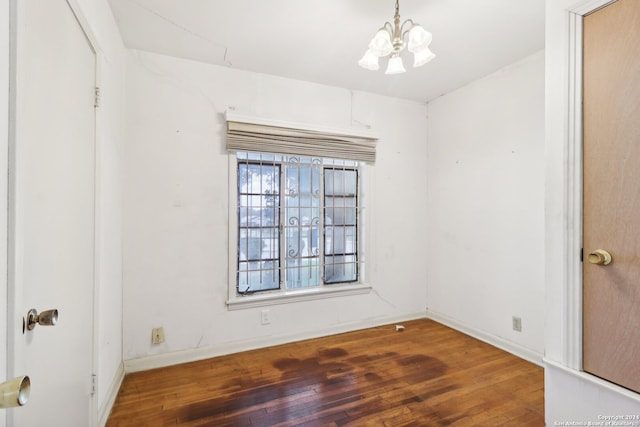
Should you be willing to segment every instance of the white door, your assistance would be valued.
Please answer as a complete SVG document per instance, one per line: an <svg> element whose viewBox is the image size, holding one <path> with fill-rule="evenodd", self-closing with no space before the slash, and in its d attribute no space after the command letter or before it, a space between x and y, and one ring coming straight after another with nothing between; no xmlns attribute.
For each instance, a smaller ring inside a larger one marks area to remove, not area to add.
<svg viewBox="0 0 640 427"><path fill-rule="evenodd" d="M95 119L94 102L96 67L96 56L71 7L65 0L17 0L17 21L16 126L10 162L10 261L11 317L9 345L10 360L9 367L13 375L28 375L31 380L31 396L26 406L9 410L9 426L37 426L86 427L92 424L91 378L93 362L94 224L95 136ZM32 308L39 312L57 308L60 318L55 326L39 326L22 333L22 318Z"/></svg>

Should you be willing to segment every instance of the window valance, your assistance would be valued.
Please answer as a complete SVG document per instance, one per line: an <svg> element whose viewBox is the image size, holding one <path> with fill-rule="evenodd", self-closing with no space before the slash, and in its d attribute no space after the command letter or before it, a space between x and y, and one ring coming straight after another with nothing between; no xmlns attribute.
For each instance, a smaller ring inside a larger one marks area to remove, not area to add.
<svg viewBox="0 0 640 427"><path fill-rule="evenodd" d="M253 151L333 158L337 158L375 163L377 138L353 134L295 127L237 121L227 117L227 151Z"/></svg>

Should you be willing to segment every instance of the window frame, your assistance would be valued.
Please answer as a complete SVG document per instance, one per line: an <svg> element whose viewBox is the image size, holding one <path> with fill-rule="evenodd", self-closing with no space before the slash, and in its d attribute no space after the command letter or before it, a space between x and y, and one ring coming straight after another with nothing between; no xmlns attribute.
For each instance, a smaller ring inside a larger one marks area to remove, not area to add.
<svg viewBox="0 0 640 427"><path fill-rule="evenodd" d="M233 310L274 305L279 304L343 296L365 294L370 293L372 288L367 282L368 263L365 262L368 250L366 237L369 212L366 208L367 203L368 175L367 170L369 166L363 162L358 162L357 170L358 176L358 188L356 194L360 209L356 230L356 238L358 266L358 281L339 283L323 283L320 287L287 289L283 286L279 289L247 294L238 294L237 283L238 253L238 234L239 230L238 211L238 161L235 152L228 152L229 162L229 193L228 202L229 206L228 265L228 297L226 303L228 309ZM324 265L321 267L324 273Z"/></svg>

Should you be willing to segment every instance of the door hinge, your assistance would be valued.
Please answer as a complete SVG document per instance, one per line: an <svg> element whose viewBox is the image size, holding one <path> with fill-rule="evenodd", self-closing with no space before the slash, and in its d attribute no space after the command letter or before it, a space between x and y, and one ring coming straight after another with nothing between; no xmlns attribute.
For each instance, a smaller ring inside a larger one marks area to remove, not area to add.
<svg viewBox="0 0 640 427"><path fill-rule="evenodd" d="M580 261L583 262L584 258L584 248L581 248L580 255Z"/></svg>
<svg viewBox="0 0 640 427"><path fill-rule="evenodd" d="M91 395L95 395L95 394L97 390L97 376L96 374L92 374L91 377Z"/></svg>
<svg viewBox="0 0 640 427"><path fill-rule="evenodd" d="M94 106L95 108L99 108L100 106L101 95L101 91L99 87L96 86L94 89L95 89L94 94Z"/></svg>

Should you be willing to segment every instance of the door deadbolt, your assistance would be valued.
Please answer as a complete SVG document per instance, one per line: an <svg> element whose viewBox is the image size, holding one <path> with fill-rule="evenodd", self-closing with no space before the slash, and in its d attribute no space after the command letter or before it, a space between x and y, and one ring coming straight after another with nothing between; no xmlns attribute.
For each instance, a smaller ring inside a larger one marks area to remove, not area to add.
<svg viewBox="0 0 640 427"><path fill-rule="evenodd" d="M588 254L588 261L593 264L600 265L609 265L612 261L612 257L610 253L602 249L596 249L596 250Z"/></svg>
<svg viewBox="0 0 640 427"><path fill-rule="evenodd" d="M26 322L26 330L33 330L38 324L44 326L53 326L57 324L58 318L58 309L53 309L44 311L39 314L36 309L31 309L27 314L25 324ZM24 327L23 330L24 333Z"/></svg>

